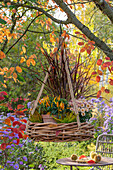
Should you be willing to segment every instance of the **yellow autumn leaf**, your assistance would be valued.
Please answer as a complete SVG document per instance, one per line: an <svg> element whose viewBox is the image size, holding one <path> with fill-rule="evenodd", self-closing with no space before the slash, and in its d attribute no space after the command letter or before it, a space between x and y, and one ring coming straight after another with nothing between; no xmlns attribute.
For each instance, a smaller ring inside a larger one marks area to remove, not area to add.
<svg viewBox="0 0 113 170"><path fill-rule="evenodd" d="M4 53L5 52L0 51L0 59L2 59L6 57Z"/></svg>
<svg viewBox="0 0 113 170"><path fill-rule="evenodd" d="M21 51L20 54L21 56L23 53L23 51Z"/></svg>
<svg viewBox="0 0 113 170"><path fill-rule="evenodd" d="M0 72L0 75L4 75L4 72Z"/></svg>
<svg viewBox="0 0 113 170"><path fill-rule="evenodd" d="M34 67L36 63L35 60L31 59L31 63Z"/></svg>
<svg viewBox="0 0 113 170"><path fill-rule="evenodd" d="M21 57L20 63L22 63L27 60L23 57Z"/></svg>
<svg viewBox="0 0 113 170"><path fill-rule="evenodd" d="M44 26L45 22L42 20L40 21L42 28Z"/></svg>
<svg viewBox="0 0 113 170"><path fill-rule="evenodd" d="M17 74L15 73L13 73L13 78L17 79Z"/></svg>
<svg viewBox="0 0 113 170"><path fill-rule="evenodd" d="M39 21L40 20L36 20L35 23L38 23Z"/></svg>
<svg viewBox="0 0 113 170"><path fill-rule="evenodd" d="M10 33L7 34L7 39L10 40L12 36L12 34Z"/></svg>
<svg viewBox="0 0 113 170"><path fill-rule="evenodd" d="M34 57L34 55L32 55L28 58L31 59L35 58Z"/></svg>
<svg viewBox="0 0 113 170"><path fill-rule="evenodd" d="M14 71L14 67L11 67L9 70L11 75Z"/></svg>
<svg viewBox="0 0 113 170"><path fill-rule="evenodd" d="M30 67L30 60L29 58L26 62L27 66Z"/></svg>
<svg viewBox="0 0 113 170"><path fill-rule="evenodd" d="M26 49L23 45L22 49L24 53L26 53Z"/></svg>
<svg viewBox="0 0 113 170"><path fill-rule="evenodd" d="M4 66L3 71L8 71L8 69L9 68L5 67Z"/></svg>
<svg viewBox="0 0 113 170"><path fill-rule="evenodd" d="M22 71L22 69L18 66L16 66L16 68L17 72L21 73Z"/></svg>
<svg viewBox="0 0 113 170"><path fill-rule="evenodd" d="M6 84L2 84L4 88L7 88Z"/></svg>

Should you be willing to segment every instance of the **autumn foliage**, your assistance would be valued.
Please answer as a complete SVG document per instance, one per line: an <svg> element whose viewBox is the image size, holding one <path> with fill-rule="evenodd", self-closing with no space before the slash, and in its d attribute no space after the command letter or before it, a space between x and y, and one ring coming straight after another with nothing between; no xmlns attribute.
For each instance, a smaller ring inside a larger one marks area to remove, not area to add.
<svg viewBox="0 0 113 170"><path fill-rule="evenodd" d="M23 139L27 139L28 135L25 134L26 125L27 121L24 117L25 117L25 113L24 112L28 110L23 108L25 107L24 106L20 104L17 105L17 107L13 107L13 101L18 102L19 98L16 99L12 99L12 102L10 103L5 103L7 104L4 103L0 104L1 106L3 105L7 107L8 107L8 109L12 111L12 112L9 117L8 117L4 119L2 129L0 129L0 139L1 137L2 141L5 141L1 144L0 148L3 150L5 150L8 144L9 145L13 143L13 142L17 145L18 145L21 138ZM2 91L1 93L0 91L1 98L0 96L0 101L2 101L6 98L2 97L5 95L9 95L4 91Z"/></svg>

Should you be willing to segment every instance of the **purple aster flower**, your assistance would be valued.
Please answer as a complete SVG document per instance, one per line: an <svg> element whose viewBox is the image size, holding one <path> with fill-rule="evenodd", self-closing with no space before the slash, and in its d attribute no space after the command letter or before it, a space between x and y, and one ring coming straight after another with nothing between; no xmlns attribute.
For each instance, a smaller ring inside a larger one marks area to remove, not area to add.
<svg viewBox="0 0 113 170"><path fill-rule="evenodd" d="M13 144L10 145L13 147L15 147L15 145Z"/></svg>
<svg viewBox="0 0 113 170"><path fill-rule="evenodd" d="M1 154L3 152L1 151L0 151Z"/></svg>
<svg viewBox="0 0 113 170"><path fill-rule="evenodd" d="M7 113L7 117L10 117L12 115L9 113Z"/></svg>
<svg viewBox="0 0 113 170"><path fill-rule="evenodd" d="M7 163L13 163L11 161L7 161Z"/></svg>
<svg viewBox="0 0 113 170"><path fill-rule="evenodd" d="M17 141L15 140L13 140L13 143L17 143Z"/></svg>
<svg viewBox="0 0 113 170"><path fill-rule="evenodd" d="M33 141L32 140L28 140L29 143Z"/></svg>
<svg viewBox="0 0 113 170"><path fill-rule="evenodd" d="M43 167L39 170L44 170L44 167Z"/></svg>
<svg viewBox="0 0 113 170"><path fill-rule="evenodd" d="M13 164L8 164L11 166L13 166Z"/></svg>
<svg viewBox="0 0 113 170"><path fill-rule="evenodd" d="M21 147L24 145L22 144L17 145L20 147Z"/></svg>
<svg viewBox="0 0 113 170"><path fill-rule="evenodd" d="M29 152L29 155L33 154L35 152Z"/></svg>
<svg viewBox="0 0 113 170"><path fill-rule="evenodd" d="M19 138L17 133L16 135L15 133L15 138Z"/></svg>
<svg viewBox="0 0 113 170"><path fill-rule="evenodd" d="M24 163L21 161L18 163L21 165Z"/></svg>
<svg viewBox="0 0 113 170"><path fill-rule="evenodd" d="M30 106L31 102L28 102L27 105L28 108L32 107Z"/></svg>
<svg viewBox="0 0 113 170"><path fill-rule="evenodd" d="M14 138L11 136L9 136L10 141L12 139Z"/></svg>
<svg viewBox="0 0 113 170"><path fill-rule="evenodd" d="M9 145L7 145L6 148L9 149L12 147Z"/></svg>
<svg viewBox="0 0 113 170"><path fill-rule="evenodd" d="M39 167L40 169L42 166L42 164L40 164Z"/></svg>
<svg viewBox="0 0 113 170"><path fill-rule="evenodd" d="M27 161L27 157L24 156L23 159L25 161Z"/></svg>
<svg viewBox="0 0 113 170"><path fill-rule="evenodd" d="M36 146L35 150L38 151L39 150Z"/></svg>
<svg viewBox="0 0 113 170"><path fill-rule="evenodd" d="M12 167L14 167L14 169L18 170L19 168L19 164L16 164Z"/></svg>

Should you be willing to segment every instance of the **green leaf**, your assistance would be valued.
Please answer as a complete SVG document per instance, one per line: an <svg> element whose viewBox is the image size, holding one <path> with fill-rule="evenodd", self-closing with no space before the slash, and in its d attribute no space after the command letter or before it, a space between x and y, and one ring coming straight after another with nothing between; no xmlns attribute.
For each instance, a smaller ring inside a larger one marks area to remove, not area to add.
<svg viewBox="0 0 113 170"><path fill-rule="evenodd" d="M2 75L0 75L0 80L3 84L4 83L4 79Z"/></svg>
<svg viewBox="0 0 113 170"><path fill-rule="evenodd" d="M4 20L0 18L0 22L1 24L5 24L8 23Z"/></svg>
<svg viewBox="0 0 113 170"><path fill-rule="evenodd" d="M34 167L34 164L30 164L29 167Z"/></svg>
<svg viewBox="0 0 113 170"><path fill-rule="evenodd" d="M25 79L21 76L18 74L17 79L20 81L25 82Z"/></svg>

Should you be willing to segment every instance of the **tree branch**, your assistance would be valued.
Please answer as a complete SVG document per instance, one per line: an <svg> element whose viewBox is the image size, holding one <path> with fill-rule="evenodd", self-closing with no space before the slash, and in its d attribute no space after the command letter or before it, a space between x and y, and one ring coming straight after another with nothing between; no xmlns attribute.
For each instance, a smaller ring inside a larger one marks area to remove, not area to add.
<svg viewBox="0 0 113 170"><path fill-rule="evenodd" d="M9 0L0 0L0 2L6 2L4 3L10 2L12 6L13 5L16 7L24 7L30 9L38 10L38 11L43 13L44 14L49 18L53 20L55 22L61 24L69 24L69 20L68 19L66 20L65 21L54 18L51 14L48 13L48 11L46 11L42 8L40 8L37 6L30 6L25 4L12 2Z"/></svg>
<svg viewBox="0 0 113 170"><path fill-rule="evenodd" d="M26 33L28 30L28 29L34 21L38 16L36 16L29 24L24 32L14 44L7 50L5 54L7 54L17 43L21 40L19 39L23 39L22 38Z"/></svg>
<svg viewBox="0 0 113 170"><path fill-rule="evenodd" d="M98 8L105 14L107 15L107 16L111 21L113 24L113 8L104 0L93 0L93 1Z"/></svg>
<svg viewBox="0 0 113 170"><path fill-rule="evenodd" d="M82 33L86 35L90 40L95 42L95 45L101 49L112 61L113 59L113 53L111 49L101 40L92 33L89 29L89 28L84 25L79 21L75 15L71 10L72 9L69 9L67 5L65 5L67 4L62 1L64 0L54 0L59 7L66 13L69 19L70 23L74 24L78 29L82 31Z"/></svg>

